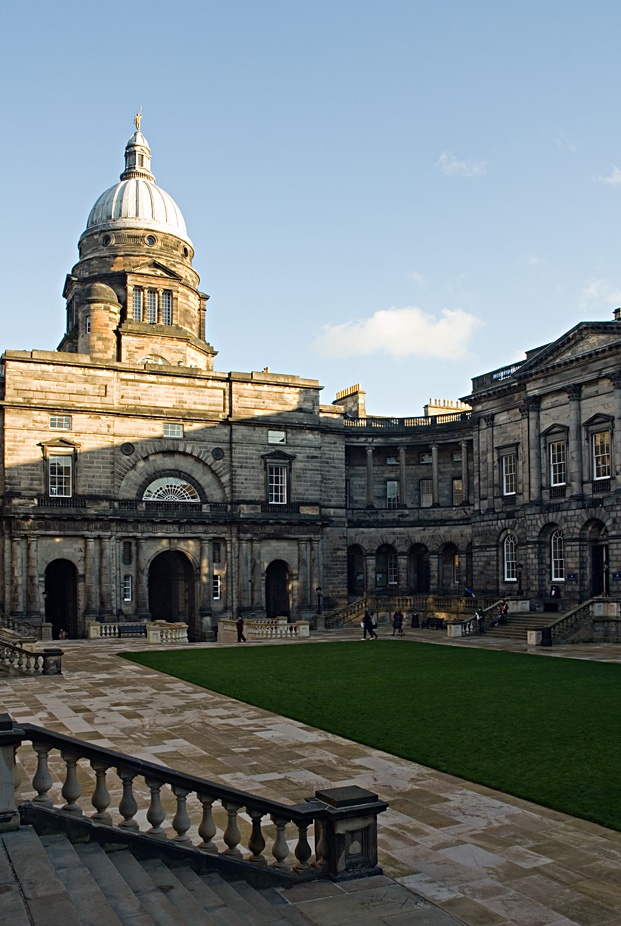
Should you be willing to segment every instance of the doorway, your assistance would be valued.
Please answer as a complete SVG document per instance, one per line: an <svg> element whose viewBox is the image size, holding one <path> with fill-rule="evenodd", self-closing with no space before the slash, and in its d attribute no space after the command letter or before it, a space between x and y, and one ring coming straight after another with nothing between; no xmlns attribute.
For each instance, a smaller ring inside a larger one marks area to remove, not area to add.
<svg viewBox="0 0 621 926"><path fill-rule="evenodd" d="M269 564L266 570L266 616L270 618L287 616L285 617L290 618L289 569L287 563L281 560L275 560Z"/></svg>
<svg viewBox="0 0 621 926"><path fill-rule="evenodd" d="M70 638L76 638L78 634L77 607L77 568L72 562L65 559L52 560L46 568L45 573L45 589L44 593L45 609L45 620L52 625L52 635L54 639L59 639L65 634Z"/></svg>
<svg viewBox="0 0 621 926"><path fill-rule="evenodd" d="M185 622L191 625L194 612L194 575L192 565L186 556L178 551L166 551L157 555L150 564L148 580L148 601L150 614L153 620L162 620L170 622Z"/></svg>

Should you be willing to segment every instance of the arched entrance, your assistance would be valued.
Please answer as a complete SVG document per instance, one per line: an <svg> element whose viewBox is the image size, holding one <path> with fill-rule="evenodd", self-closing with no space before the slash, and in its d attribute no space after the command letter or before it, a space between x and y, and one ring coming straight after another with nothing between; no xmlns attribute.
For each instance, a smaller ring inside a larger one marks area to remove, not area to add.
<svg viewBox="0 0 621 926"><path fill-rule="evenodd" d="M358 598L364 595L364 589L365 585L364 578L365 569L364 558L364 553L362 549L359 545L351 545L347 551L347 567L348 589L348 596L354 598Z"/></svg>
<svg viewBox="0 0 621 926"><path fill-rule="evenodd" d="M430 561L428 548L422 544L415 544L410 549L408 555L408 592L411 594L427 594L430 590Z"/></svg>
<svg viewBox="0 0 621 926"><path fill-rule="evenodd" d="M289 569L286 561L276 560L269 564L266 570L266 616L270 618L286 616L288 619L290 615L289 580Z"/></svg>
<svg viewBox="0 0 621 926"><path fill-rule="evenodd" d="M152 619L173 622L184 621L192 628L195 609L194 604L194 573L191 563L185 555L178 551L166 551L157 555L150 564L148 582L149 609Z"/></svg>
<svg viewBox="0 0 621 926"><path fill-rule="evenodd" d="M44 593L45 609L45 621L52 624L52 634L54 639L58 639L63 631L70 638L78 637L77 606L77 568L71 561L64 559L57 559L48 564L45 571L45 589Z"/></svg>

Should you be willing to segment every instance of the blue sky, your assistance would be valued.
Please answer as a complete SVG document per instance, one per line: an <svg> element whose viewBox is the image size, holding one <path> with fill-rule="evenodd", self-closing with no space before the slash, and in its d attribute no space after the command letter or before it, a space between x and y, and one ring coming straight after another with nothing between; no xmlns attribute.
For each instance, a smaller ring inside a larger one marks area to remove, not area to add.
<svg viewBox="0 0 621 926"><path fill-rule="evenodd" d="M153 173L184 213L203 290L210 293L208 331L219 371L269 369L319 379L329 403L337 390L361 382L370 414L417 415L430 397L456 398L469 392L471 377L517 360L523 351L554 339L581 320L609 319L621 300L621 109L618 44L621 33L621 4L610 2L469 2L401 0L247 0L63 2L1 3L0 62L4 140L0 152L4 220L0 228L4 289L1 349L55 349L64 329L63 280L77 259L77 242L96 196L118 179L134 113L143 105L142 129L151 144Z"/></svg>

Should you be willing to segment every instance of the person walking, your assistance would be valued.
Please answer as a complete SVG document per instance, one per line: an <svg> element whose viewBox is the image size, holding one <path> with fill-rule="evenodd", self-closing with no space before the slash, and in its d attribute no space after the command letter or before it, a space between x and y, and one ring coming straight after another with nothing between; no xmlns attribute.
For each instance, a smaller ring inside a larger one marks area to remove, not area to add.
<svg viewBox="0 0 621 926"><path fill-rule="evenodd" d="M376 633L375 634L373 615L371 611L366 611L363 617L362 625L363 629L363 639L367 640L367 633L369 633L369 639L377 639L378 637Z"/></svg>
<svg viewBox="0 0 621 926"><path fill-rule="evenodd" d="M477 622L478 634L485 634L485 626L484 613L482 609L479 607L475 613L475 618Z"/></svg>
<svg viewBox="0 0 621 926"><path fill-rule="evenodd" d="M396 611L393 617L393 631L392 635L404 635L403 629L403 625L404 619L402 612Z"/></svg>
<svg viewBox="0 0 621 926"><path fill-rule="evenodd" d="M236 621L237 643L243 642L243 643L247 642L244 633L244 622L243 618L241 614L239 614Z"/></svg>

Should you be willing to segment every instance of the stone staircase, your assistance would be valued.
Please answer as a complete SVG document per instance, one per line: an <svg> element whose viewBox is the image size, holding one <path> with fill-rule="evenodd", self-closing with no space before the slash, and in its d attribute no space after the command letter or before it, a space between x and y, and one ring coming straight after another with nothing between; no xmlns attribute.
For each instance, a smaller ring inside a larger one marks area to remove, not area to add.
<svg viewBox="0 0 621 926"><path fill-rule="evenodd" d="M309 926L310 920L299 911L277 889L258 890L242 880L229 882L213 871L199 876L187 864L171 867L157 857L139 859L125 846L110 851L93 842L72 844L64 834L38 836L34 828L28 826L0 835L0 920L12 926L291 926Z"/></svg>
<svg viewBox="0 0 621 926"><path fill-rule="evenodd" d="M490 618L486 618L486 635L495 636L522 642L527 641L527 631L547 627L560 617L558 613L510 611L508 624L504 625L492 626Z"/></svg>

